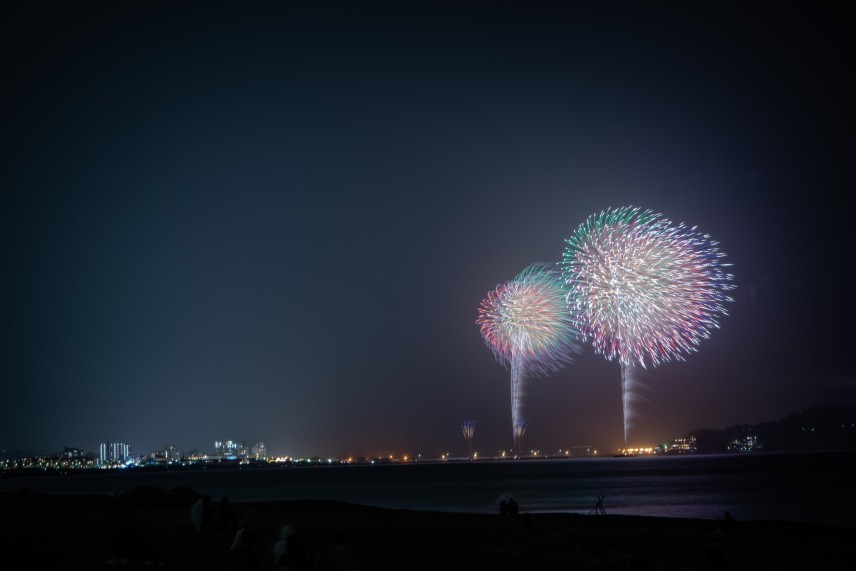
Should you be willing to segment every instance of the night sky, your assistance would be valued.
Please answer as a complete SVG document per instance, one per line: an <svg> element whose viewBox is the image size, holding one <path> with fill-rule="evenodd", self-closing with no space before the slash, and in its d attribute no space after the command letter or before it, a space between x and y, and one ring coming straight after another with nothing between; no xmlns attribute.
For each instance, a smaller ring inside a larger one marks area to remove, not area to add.
<svg viewBox="0 0 856 571"><path fill-rule="evenodd" d="M88 4L4 16L0 28L4 56L0 111L3 163L0 201L2 322L0 450L96 449L98 441L125 441L139 454L170 444L208 452L217 438L266 443L271 453L297 455L464 454L461 421L477 419L476 448L486 455L511 446L508 372L494 360L474 324L480 300L531 262L559 260L567 237L588 215L609 207L635 204L712 234L732 264L737 288L722 327L687 360L647 371L646 404L631 443L656 443L698 428L771 420L822 403L856 404L853 321L854 227L849 201L855 185L853 22L839 12L807 5L755 11L742 5L527 8L504 4L487 9L403 2L397 7L270 3L212 8L123 2L104 8ZM619 368L587 349L569 369L529 384L527 445L548 451L579 444L610 450L623 444Z"/></svg>

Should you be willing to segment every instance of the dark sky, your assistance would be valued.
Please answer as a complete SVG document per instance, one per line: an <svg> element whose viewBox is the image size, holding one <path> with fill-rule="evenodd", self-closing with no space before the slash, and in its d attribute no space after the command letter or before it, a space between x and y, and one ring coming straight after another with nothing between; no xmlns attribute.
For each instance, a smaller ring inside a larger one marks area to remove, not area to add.
<svg viewBox="0 0 856 571"><path fill-rule="evenodd" d="M633 441L658 442L693 429L775 419L820 403L856 402L852 355L854 228L849 200L855 184L853 21L830 8L781 6L773 11L734 4L534 8L502 4L486 10L405 2L396 7L269 3L213 8L122 2L120 6L79 5L3 17L2 148L2 284L0 449L57 450L66 445L92 450L103 440L128 441L138 454L170 444L209 451L215 439L263 440L274 454L463 454L460 421L477 418L476 445L485 454L511 445L508 375L484 345L474 320L484 294L532 262L559 260L566 238L590 213L631 203L711 233L728 255L738 287L720 330L686 361L647 372L647 399ZM608 450L622 444L619 367L586 349L573 367L529 385L527 444L546 450L588 443Z"/></svg>

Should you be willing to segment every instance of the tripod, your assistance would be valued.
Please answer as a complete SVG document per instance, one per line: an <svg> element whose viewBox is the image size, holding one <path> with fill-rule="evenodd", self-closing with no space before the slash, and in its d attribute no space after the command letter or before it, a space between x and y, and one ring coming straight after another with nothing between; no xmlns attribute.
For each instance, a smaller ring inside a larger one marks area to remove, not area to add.
<svg viewBox="0 0 856 571"><path fill-rule="evenodd" d="M605 497L605 494L602 495L599 495L595 506L590 510L589 515L593 512L597 515L607 515L603 506L603 501Z"/></svg>

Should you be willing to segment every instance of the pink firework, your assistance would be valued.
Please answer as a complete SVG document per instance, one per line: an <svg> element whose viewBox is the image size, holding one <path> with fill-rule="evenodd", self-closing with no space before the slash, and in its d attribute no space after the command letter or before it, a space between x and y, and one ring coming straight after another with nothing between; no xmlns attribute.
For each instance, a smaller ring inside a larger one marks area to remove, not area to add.
<svg viewBox="0 0 856 571"><path fill-rule="evenodd" d="M527 374L544 375L554 372L571 362L576 349L577 330L574 325L574 317L568 308L566 299L567 291L560 272L555 265L539 263L530 265L514 278L500 285L481 302L477 321L484 339L498 361L511 369L512 424L515 446L518 453L522 448L522 436L526 423L522 415L523 386Z"/></svg>

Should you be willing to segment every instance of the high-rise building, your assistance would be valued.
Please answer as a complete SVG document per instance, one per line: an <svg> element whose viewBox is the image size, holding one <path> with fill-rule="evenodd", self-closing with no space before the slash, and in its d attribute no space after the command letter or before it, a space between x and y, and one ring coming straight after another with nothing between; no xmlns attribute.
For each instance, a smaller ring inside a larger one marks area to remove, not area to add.
<svg viewBox="0 0 856 571"><path fill-rule="evenodd" d="M230 440L225 441L215 441L215 452L217 456L228 458L237 458L240 454L243 447L241 443Z"/></svg>
<svg viewBox="0 0 856 571"><path fill-rule="evenodd" d="M267 458L265 445L264 442L258 442L252 446L251 451L253 457L258 460L263 460Z"/></svg>
<svg viewBox="0 0 856 571"><path fill-rule="evenodd" d="M118 463L124 463L131 455L130 451L131 449L130 445L126 443L120 443L102 442L99 446L99 463L103 464Z"/></svg>
<svg viewBox="0 0 856 571"><path fill-rule="evenodd" d="M181 452L176 446L171 445L166 448L165 453L166 457L169 462L180 462L182 458Z"/></svg>

